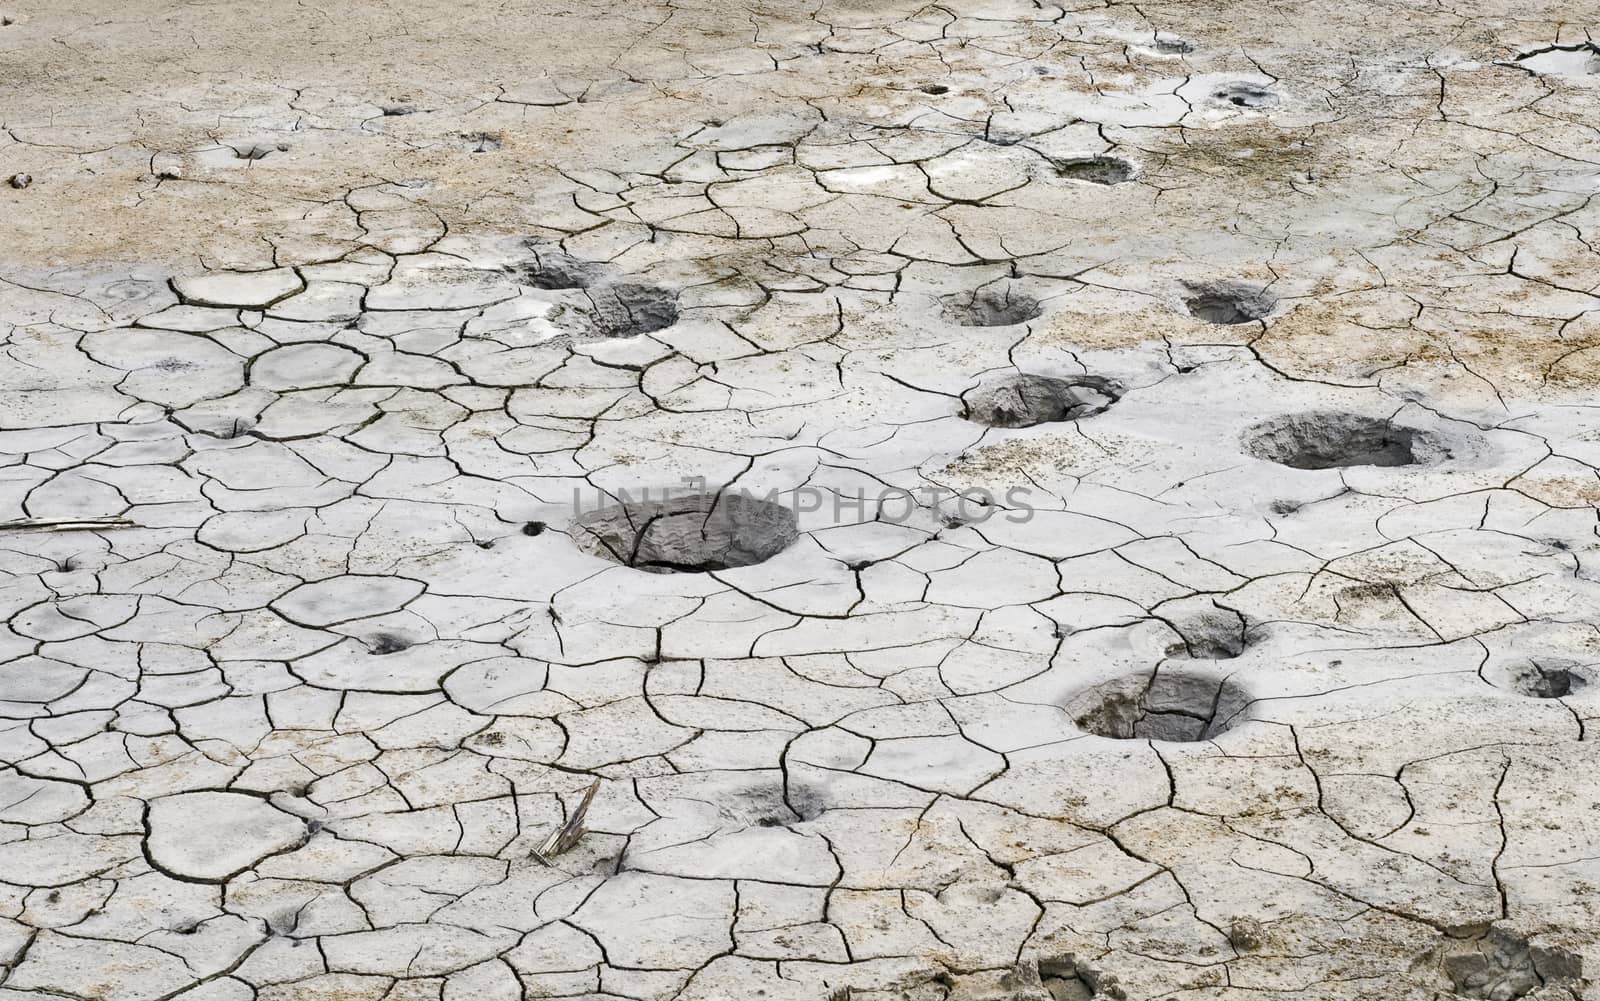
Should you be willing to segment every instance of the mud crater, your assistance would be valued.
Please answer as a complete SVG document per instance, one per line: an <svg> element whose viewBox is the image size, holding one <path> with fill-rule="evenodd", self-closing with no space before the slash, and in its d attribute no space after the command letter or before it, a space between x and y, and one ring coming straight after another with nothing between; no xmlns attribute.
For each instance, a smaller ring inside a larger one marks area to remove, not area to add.
<svg viewBox="0 0 1600 1001"><path fill-rule="evenodd" d="M1250 642L1247 620L1235 610L1218 605L1206 598L1173 602L1156 610L1183 640L1166 651L1169 657L1202 660L1228 660L1241 656Z"/></svg>
<svg viewBox="0 0 1600 1001"><path fill-rule="evenodd" d="M676 295L661 287L637 284L619 284L585 289L589 306L580 322L580 330L583 335L594 338L627 338L664 329L677 322L679 315Z"/></svg>
<svg viewBox="0 0 1600 1001"><path fill-rule="evenodd" d="M1118 185L1132 180L1137 172L1133 163L1121 157L1110 155L1095 155L1091 156L1066 158L1053 161L1053 166L1058 176L1070 180L1105 186Z"/></svg>
<svg viewBox="0 0 1600 1001"><path fill-rule="evenodd" d="M519 284L543 290L586 289L598 280L597 268L592 264L578 260L558 251L534 249L532 260L513 267L511 272Z"/></svg>
<svg viewBox="0 0 1600 1001"><path fill-rule="evenodd" d="M1396 467L1422 464L1435 449L1427 433L1385 419L1350 413L1319 411L1276 417L1257 424L1244 433L1243 442L1245 451L1256 458L1297 469L1318 470L1359 466Z"/></svg>
<svg viewBox="0 0 1600 1001"><path fill-rule="evenodd" d="M1092 734L1113 739L1145 739L1168 742L1198 742L1212 739L1246 720L1245 710L1252 700L1248 692L1236 681L1193 671L1162 669L1152 672L1139 672L1097 685L1078 694L1066 706L1067 713L1080 728Z"/></svg>
<svg viewBox="0 0 1600 1001"><path fill-rule="evenodd" d="M374 635L368 642L368 648L372 655L379 656L385 656L404 651L414 645L410 639L396 633L383 632Z"/></svg>
<svg viewBox="0 0 1600 1001"><path fill-rule="evenodd" d="M630 500L583 514L572 524L571 535L576 545L584 551L619 564L654 573L705 573L759 564L777 555L795 541L799 534L795 513L787 506L736 493L703 493L658 500Z"/></svg>
<svg viewBox="0 0 1600 1001"><path fill-rule="evenodd" d="M1237 325L1264 320L1276 308L1277 300L1264 286L1242 281L1221 280L1217 281L1187 283L1183 304L1189 315L1205 322L1220 325Z"/></svg>
<svg viewBox="0 0 1600 1001"><path fill-rule="evenodd" d="M1587 679L1583 674L1569 666L1531 661L1506 668L1493 682L1498 687L1529 698L1546 699L1560 699L1576 693L1586 687Z"/></svg>
<svg viewBox="0 0 1600 1001"><path fill-rule="evenodd" d="M1112 380L1089 375L1061 378L1032 374L1013 374L985 381L963 395L963 418L977 423L998 428L1024 428L1046 423L1071 421L1099 414L1114 404L1122 394L1122 388Z"/></svg>
<svg viewBox="0 0 1600 1001"><path fill-rule="evenodd" d="M963 326L994 327L1025 323L1042 315L1043 307L1037 298L1008 283L986 286L971 293L955 293L941 298L944 316L950 321Z"/></svg>
<svg viewBox="0 0 1600 1001"><path fill-rule="evenodd" d="M561 317L560 325L575 337L586 339L628 338L664 329L676 323L680 317L677 293L660 286L614 279L608 276L603 265L577 259L549 245L530 240L525 243L531 254L530 259L508 266L508 272L521 286L547 291L576 291L576 297L564 299L554 315Z"/></svg>

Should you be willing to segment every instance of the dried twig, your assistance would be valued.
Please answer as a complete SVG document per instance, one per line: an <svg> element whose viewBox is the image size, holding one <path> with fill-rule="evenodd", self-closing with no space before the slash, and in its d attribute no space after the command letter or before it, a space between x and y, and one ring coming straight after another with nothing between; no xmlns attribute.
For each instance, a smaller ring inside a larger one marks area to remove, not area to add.
<svg viewBox="0 0 1600 1001"><path fill-rule="evenodd" d="M133 527L135 522L125 517L115 516L77 519L28 518L0 522L0 530L63 531L94 530L103 528Z"/></svg>
<svg viewBox="0 0 1600 1001"><path fill-rule="evenodd" d="M550 859L561 854L575 846L586 831L584 824L587 812L600 786L600 779L596 778L586 791L582 799L573 810L565 823L551 834L533 853L534 858L544 865L551 865Z"/></svg>

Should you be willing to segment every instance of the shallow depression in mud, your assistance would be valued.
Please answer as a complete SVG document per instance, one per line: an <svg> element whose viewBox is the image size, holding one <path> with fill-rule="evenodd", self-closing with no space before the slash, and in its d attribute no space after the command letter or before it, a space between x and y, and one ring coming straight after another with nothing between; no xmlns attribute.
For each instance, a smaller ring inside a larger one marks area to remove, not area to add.
<svg viewBox="0 0 1600 1001"><path fill-rule="evenodd" d="M1107 186L1125 183L1134 177L1136 170L1132 162L1117 156L1105 155L1067 158L1054 161L1053 165L1058 176L1070 180Z"/></svg>
<svg viewBox="0 0 1600 1001"><path fill-rule="evenodd" d="M548 251L535 251L533 259L513 268L513 275L520 284L543 290L583 289L588 287L595 281L594 266L558 252Z"/></svg>
<svg viewBox="0 0 1600 1001"><path fill-rule="evenodd" d="M1190 315L1205 322L1221 325L1237 325L1265 319L1277 305L1276 299L1265 287L1247 282L1225 280L1221 281L1186 283L1187 294L1183 298L1184 306Z"/></svg>
<svg viewBox="0 0 1600 1001"><path fill-rule="evenodd" d="M1160 611L1163 616L1180 636L1182 640L1167 651L1168 656L1200 660L1224 660L1236 658L1242 654L1250 642L1248 623L1240 613L1205 599L1187 599L1170 603Z"/></svg>
<svg viewBox="0 0 1600 1001"><path fill-rule="evenodd" d="M1088 732L1112 739L1146 739L1170 742L1197 742L1211 739L1247 720L1245 710L1252 700L1247 691L1234 680L1192 671L1162 669L1128 675L1084 690L1067 703L1066 710L1077 726Z"/></svg>
<svg viewBox="0 0 1600 1001"><path fill-rule="evenodd" d="M1245 451L1260 459L1297 469L1318 470L1356 466L1398 467L1422 463L1427 439L1424 432L1385 419L1340 412L1310 412L1277 417L1261 422L1245 432L1242 440Z"/></svg>
<svg viewBox="0 0 1600 1001"><path fill-rule="evenodd" d="M1583 674L1565 665L1545 664L1532 661L1507 668L1489 680L1498 687L1528 698L1547 699L1560 699L1576 693L1586 687L1587 680Z"/></svg>
<svg viewBox="0 0 1600 1001"><path fill-rule="evenodd" d="M581 515L572 525L571 536L580 549L608 560L652 573L702 573L755 565L772 558L793 543L799 534L795 513L787 506L737 493L704 493L659 500L630 500Z"/></svg>
<svg viewBox="0 0 1600 1001"><path fill-rule="evenodd" d="M1044 310L1038 299L1010 283L987 285L971 293L958 293L946 296L941 301L945 317L958 325L987 327L1020 324L1039 317Z"/></svg>
<svg viewBox="0 0 1600 1001"><path fill-rule="evenodd" d="M672 292L655 286L624 283L585 288L584 293L588 300L589 308L583 312L579 333L590 338L627 338L664 329L678 322L679 314L676 296Z"/></svg>
<svg viewBox="0 0 1600 1001"><path fill-rule="evenodd" d="M973 422L999 428L1025 428L1044 423L1076 420L1103 412L1119 399L1122 390L1114 381L1094 376L1060 378L1031 374L1012 374L985 381L963 395L963 417Z"/></svg>

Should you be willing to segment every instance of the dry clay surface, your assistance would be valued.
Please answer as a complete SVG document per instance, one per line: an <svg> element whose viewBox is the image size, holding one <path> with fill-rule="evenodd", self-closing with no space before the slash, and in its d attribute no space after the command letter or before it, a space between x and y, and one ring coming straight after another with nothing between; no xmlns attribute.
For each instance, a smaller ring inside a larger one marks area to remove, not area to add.
<svg viewBox="0 0 1600 1001"><path fill-rule="evenodd" d="M853 2L0 2L0 1001L522 1001L539 998L809 1001L1592 998L1600 957L1600 809L1593 721L1600 712L1600 204L1600 8L1579 4Z"/></svg>

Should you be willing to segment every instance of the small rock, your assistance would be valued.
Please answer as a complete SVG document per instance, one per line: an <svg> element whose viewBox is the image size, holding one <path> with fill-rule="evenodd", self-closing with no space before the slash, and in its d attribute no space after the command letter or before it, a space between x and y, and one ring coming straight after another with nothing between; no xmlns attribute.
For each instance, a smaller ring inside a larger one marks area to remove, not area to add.
<svg viewBox="0 0 1600 1001"><path fill-rule="evenodd" d="M33 179L31 175L24 173L13 174L9 179L10 186L16 189L24 189L32 185Z"/></svg>

